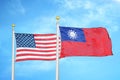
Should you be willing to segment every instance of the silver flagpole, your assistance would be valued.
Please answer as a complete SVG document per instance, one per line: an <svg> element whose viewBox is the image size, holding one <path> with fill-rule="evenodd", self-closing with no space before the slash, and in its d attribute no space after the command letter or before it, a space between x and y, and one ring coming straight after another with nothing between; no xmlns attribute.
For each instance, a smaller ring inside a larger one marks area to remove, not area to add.
<svg viewBox="0 0 120 80"><path fill-rule="evenodd" d="M56 43L56 80L59 80L59 21L60 17L58 16L56 16L56 29L57 27L56 32L57 36Z"/></svg>
<svg viewBox="0 0 120 80"><path fill-rule="evenodd" d="M14 80L14 75L15 73L14 74L15 70L15 64L14 51L14 30L15 24L12 24L12 80Z"/></svg>

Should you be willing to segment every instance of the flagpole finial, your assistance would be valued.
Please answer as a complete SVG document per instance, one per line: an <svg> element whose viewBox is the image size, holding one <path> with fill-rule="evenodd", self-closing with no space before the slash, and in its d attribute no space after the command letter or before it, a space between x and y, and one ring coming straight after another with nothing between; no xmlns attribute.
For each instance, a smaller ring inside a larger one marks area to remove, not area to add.
<svg viewBox="0 0 120 80"><path fill-rule="evenodd" d="M15 26L15 24L12 24L12 28L16 27Z"/></svg>
<svg viewBox="0 0 120 80"><path fill-rule="evenodd" d="M56 16L56 20L60 20L60 16Z"/></svg>

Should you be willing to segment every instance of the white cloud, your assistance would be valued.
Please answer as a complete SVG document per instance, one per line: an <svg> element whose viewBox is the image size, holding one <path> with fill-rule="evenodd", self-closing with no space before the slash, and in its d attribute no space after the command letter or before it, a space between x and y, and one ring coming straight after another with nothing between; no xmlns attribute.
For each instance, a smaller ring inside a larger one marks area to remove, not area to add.
<svg viewBox="0 0 120 80"><path fill-rule="evenodd" d="M96 7L95 3L92 2L88 0L84 1L78 0L61 0L59 1L55 1L59 4L60 4L61 9L59 11L63 10L61 11L63 12L59 12L64 16L62 16L63 18L61 20L64 25L65 23L68 24L64 26L67 26L72 25L77 27L78 26L82 26L83 27L87 26L90 22L98 18L98 17L95 13L97 12L97 15L99 10L99 14L103 15L102 14L102 12L97 8ZM70 14L68 13L72 13L73 14L72 17L68 15ZM88 12L84 14L85 13L79 13L83 11L84 11ZM76 17L73 16L78 16ZM65 12L64 10L65 8ZM94 12L95 10L96 12Z"/></svg>
<svg viewBox="0 0 120 80"><path fill-rule="evenodd" d="M120 0L114 0L112 1L119 2L120 4Z"/></svg>
<svg viewBox="0 0 120 80"><path fill-rule="evenodd" d="M93 8L94 5L93 2L92 2L88 0L83 1L85 0L55 0L56 4L57 2L59 6L60 7L64 9L65 8L67 10L72 10L81 9L79 8L84 9L82 8L86 9L90 9Z"/></svg>
<svg viewBox="0 0 120 80"><path fill-rule="evenodd" d="M116 24L116 22L112 20L118 15L116 14L120 12L117 11L118 5L114 6L112 5L116 5L114 3L110 2L108 4L108 1L103 1L103 4L99 5L100 2L98 1L99 2L95 1L97 2L93 1L95 2L88 0L83 1L79 0L61 0L59 1L55 1L60 4L61 9L58 11L62 11L61 10L63 11L59 13L61 13L63 18L61 18L61 23L66 26L84 27L90 26L92 27L99 26L97 27L101 26L105 26L107 25L109 29L110 27L110 25ZM112 32L118 31L119 28L115 26L113 30L115 30ZM92 26L90 25L93 24ZM98 24L97 26L95 25ZM65 8L65 12L64 10ZM85 12L87 13L84 13Z"/></svg>
<svg viewBox="0 0 120 80"><path fill-rule="evenodd" d="M21 0L12 0L8 2L9 6L9 12L12 14L19 14L17 13L21 14L25 14L26 11L21 2Z"/></svg>
<svg viewBox="0 0 120 80"><path fill-rule="evenodd" d="M65 7L69 8L70 9L74 9L82 7L80 6L82 5L80 0L75 1L77 0L65 0Z"/></svg>
<svg viewBox="0 0 120 80"><path fill-rule="evenodd" d="M66 16L62 16L61 21L60 19L61 26L72 27L70 26L75 27L85 27L85 24L82 23L81 20L76 19L72 17L65 15Z"/></svg>
<svg viewBox="0 0 120 80"><path fill-rule="evenodd" d="M69 9L73 10L72 9L80 8L82 5L80 0L55 0L56 2L60 4L61 7ZM61 6L61 5L62 5L63 6Z"/></svg>
<svg viewBox="0 0 120 80"><path fill-rule="evenodd" d="M94 7L94 4L92 2L88 1L86 1L83 7L86 9L90 9Z"/></svg>
<svg viewBox="0 0 120 80"><path fill-rule="evenodd" d="M100 25L100 26L104 25L102 26L106 25L111 26L109 25L116 23L112 21L112 20L116 14L115 9L117 8L113 6L113 3L107 3L107 1L100 5L97 2L93 1L95 2L88 0L84 0L86 1L80 0L55 0L56 5L59 5L59 7L55 14L51 16L42 16L42 17L40 16L36 18L31 20L31 21L24 25L24 26L29 27L31 26L31 30L35 32L36 33L56 33L56 23L55 16L59 14L61 18L60 21L60 25L66 26L81 27L91 27L89 26L93 27L94 25L94 21L96 25L97 23L98 25L96 26L95 24L96 27ZM24 30L21 30L23 31L25 30L26 31L24 27ZM108 16L113 16L111 17ZM90 25L93 24L92 26ZM111 14L111 13L113 14L111 15ZM118 27L117 29L119 29ZM115 13L113 13L112 12L113 12ZM30 23L32 24L29 24Z"/></svg>

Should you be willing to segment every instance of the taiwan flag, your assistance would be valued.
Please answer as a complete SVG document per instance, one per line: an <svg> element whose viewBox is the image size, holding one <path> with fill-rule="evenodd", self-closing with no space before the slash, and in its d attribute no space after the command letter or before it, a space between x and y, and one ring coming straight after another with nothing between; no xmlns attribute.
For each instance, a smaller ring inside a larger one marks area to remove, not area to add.
<svg viewBox="0 0 120 80"><path fill-rule="evenodd" d="M62 27L60 26L61 42L62 42L61 45L62 45L61 48L61 55L62 57L75 56L107 56L112 55L112 45L111 40L106 29L102 27L94 28L80 28L66 27Z"/></svg>

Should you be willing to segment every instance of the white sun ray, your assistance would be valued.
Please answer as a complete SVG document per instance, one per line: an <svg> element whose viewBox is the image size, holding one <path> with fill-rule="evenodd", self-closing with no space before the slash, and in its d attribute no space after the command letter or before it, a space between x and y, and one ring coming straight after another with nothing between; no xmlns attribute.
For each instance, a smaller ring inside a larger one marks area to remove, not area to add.
<svg viewBox="0 0 120 80"><path fill-rule="evenodd" d="M73 30L69 30L68 33L68 37L69 35L70 39L76 39L77 37L77 33Z"/></svg>

